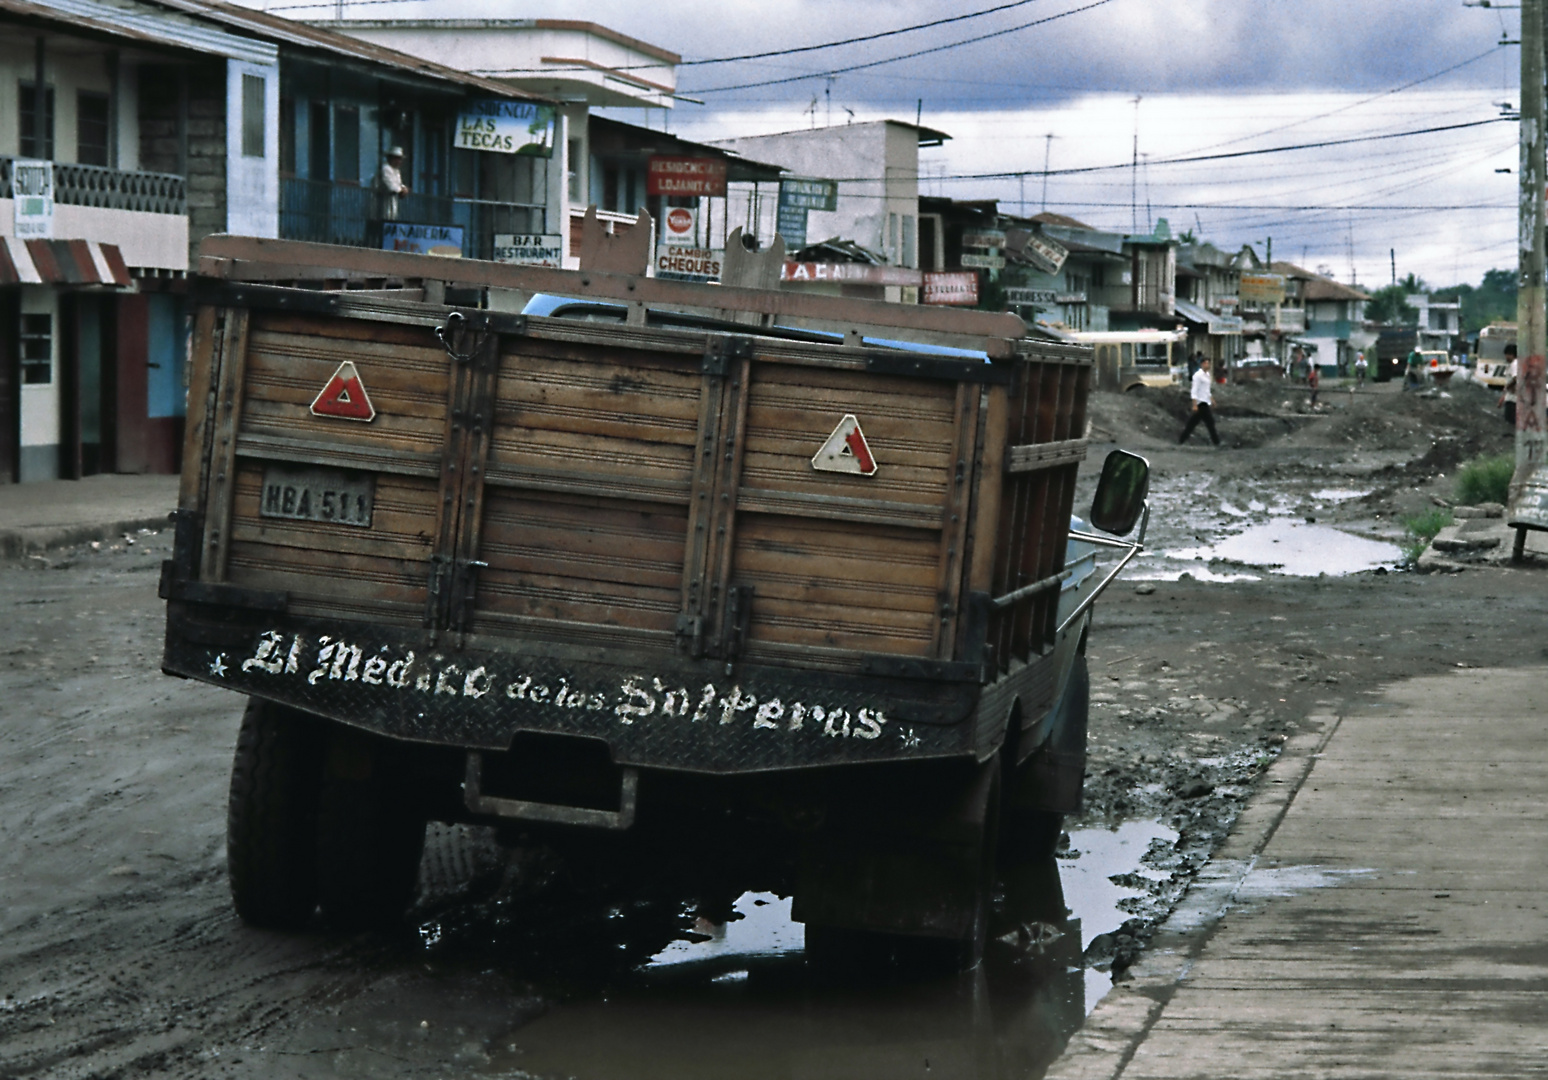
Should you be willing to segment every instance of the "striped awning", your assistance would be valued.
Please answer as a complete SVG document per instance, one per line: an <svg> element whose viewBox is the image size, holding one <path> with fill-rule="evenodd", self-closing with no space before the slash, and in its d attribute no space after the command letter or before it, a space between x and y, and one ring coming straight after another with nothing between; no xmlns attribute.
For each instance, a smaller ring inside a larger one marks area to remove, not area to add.
<svg viewBox="0 0 1548 1080"><path fill-rule="evenodd" d="M130 286L131 278L117 245L85 240L19 239L0 236L0 285L27 284Z"/></svg>

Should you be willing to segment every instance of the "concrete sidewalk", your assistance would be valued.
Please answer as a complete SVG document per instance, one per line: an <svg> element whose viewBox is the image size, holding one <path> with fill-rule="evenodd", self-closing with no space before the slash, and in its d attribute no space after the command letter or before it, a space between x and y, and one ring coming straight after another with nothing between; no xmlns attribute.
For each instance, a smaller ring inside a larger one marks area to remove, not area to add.
<svg viewBox="0 0 1548 1080"><path fill-rule="evenodd" d="M1099 1004L1047 1075L1050 1080L1313 1077L1548 1077L1548 668L1458 671L1401 683L1340 717L1316 717L1320 731L1291 741L1253 802L1131 975Z"/></svg>
<svg viewBox="0 0 1548 1080"><path fill-rule="evenodd" d="M107 539L144 528L162 529L170 526L168 515L176 507L179 477L164 475L97 475L77 481L56 481L0 486L0 558L14 558L72 544Z"/></svg>

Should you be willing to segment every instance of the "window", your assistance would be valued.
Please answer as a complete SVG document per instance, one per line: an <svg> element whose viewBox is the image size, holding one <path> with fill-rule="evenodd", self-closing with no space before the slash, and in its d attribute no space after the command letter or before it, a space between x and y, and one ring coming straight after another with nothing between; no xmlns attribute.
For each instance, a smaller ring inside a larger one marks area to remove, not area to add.
<svg viewBox="0 0 1548 1080"><path fill-rule="evenodd" d="M82 164L106 167L110 165L110 118L109 97L105 94L80 90L77 96L77 161Z"/></svg>
<svg viewBox="0 0 1548 1080"><path fill-rule="evenodd" d="M21 315L21 355L22 381L26 384L48 384L52 382L52 314L29 314Z"/></svg>
<svg viewBox="0 0 1548 1080"><path fill-rule="evenodd" d="M36 109L36 92L33 84L22 82L19 87L18 103L19 111L19 148L21 158L52 160L54 153L54 91L52 87L46 88L43 103L44 107L41 134L38 129L38 117Z"/></svg>
<svg viewBox="0 0 1548 1080"><path fill-rule="evenodd" d="M266 81L262 76L243 74L242 79L242 156L262 158L266 155L266 117L265 113Z"/></svg>
<svg viewBox="0 0 1548 1080"><path fill-rule="evenodd" d="M282 97L280 101L279 130L280 145L279 150L280 157L279 170L283 175L294 176L296 172L296 104L293 98Z"/></svg>
<svg viewBox="0 0 1548 1080"><path fill-rule="evenodd" d="M577 203L581 201L581 177L579 169L583 161L583 149L582 140L571 138L568 142L568 197L572 202Z"/></svg>
<svg viewBox="0 0 1548 1080"><path fill-rule="evenodd" d="M334 177L336 181L358 184L360 180L360 128L358 107L350 106L339 106L335 108L333 157L334 161Z"/></svg>
<svg viewBox="0 0 1548 1080"><path fill-rule="evenodd" d="M915 218L911 215L903 215L902 220L902 249L899 260L902 265L911 267L917 265L915 257Z"/></svg>
<svg viewBox="0 0 1548 1080"><path fill-rule="evenodd" d="M311 180L326 181L331 178L331 154L330 111L326 102L313 102L309 109L307 174Z"/></svg>

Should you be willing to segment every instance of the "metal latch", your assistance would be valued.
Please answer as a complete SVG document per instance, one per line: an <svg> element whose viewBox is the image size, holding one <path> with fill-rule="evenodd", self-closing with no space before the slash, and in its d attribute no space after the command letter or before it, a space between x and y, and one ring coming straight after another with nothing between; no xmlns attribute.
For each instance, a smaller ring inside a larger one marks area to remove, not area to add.
<svg viewBox="0 0 1548 1080"><path fill-rule="evenodd" d="M715 335L708 338L702 363L702 371L706 374L721 376L725 375L727 362L749 358L752 354L752 341L750 337L734 335Z"/></svg>

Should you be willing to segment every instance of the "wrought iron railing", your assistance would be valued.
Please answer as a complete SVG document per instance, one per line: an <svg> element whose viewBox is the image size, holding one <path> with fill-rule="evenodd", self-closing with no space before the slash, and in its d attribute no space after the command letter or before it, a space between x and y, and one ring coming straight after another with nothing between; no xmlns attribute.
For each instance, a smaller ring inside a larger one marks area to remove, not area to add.
<svg viewBox="0 0 1548 1080"><path fill-rule="evenodd" d="M185 216L187 210L185 178L172 174L119 170L95 166L54 162L54 202L61 204ZM0 157L0 198L12 198L12 157Z"/></svg>
<svg viewBox="0 0 1548 1080"><path fill-rule="evenodd" d="M495 235L546 233L546 208L539 204L507 203L411 193L393 198L368 187L291 177L281 178L280 238L365 247L382 247L384 222L424 225L457 226L463 229L462 256L488 259L492 256Z"/></svg>

